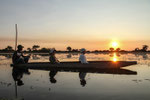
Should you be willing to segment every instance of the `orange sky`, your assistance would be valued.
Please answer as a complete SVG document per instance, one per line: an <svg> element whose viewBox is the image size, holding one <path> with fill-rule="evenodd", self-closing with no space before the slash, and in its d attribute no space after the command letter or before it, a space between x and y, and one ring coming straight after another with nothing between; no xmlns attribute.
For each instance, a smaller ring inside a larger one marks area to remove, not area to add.
<svg viewBox="0 0 150 100"><path fill-rule="evenodd" d="M55 47L56 49L61 50L66 50L66 47L69 46L70 46L75 49L86 48L88 50L107 50L111 47L110 44L113 40L99 41L82 40L79 41L75 40L67 40L51 41L44 40L40 39L42 40L37 40L23 39L19 39L18 44L20 44L24 45L25 49L29 47L31 48L34 44L39 45L42 47L53 48ZM118 44L119 42L119 46L121 49L128 50L133 50L137 47L142 48L142 45L150 45L150 41L146 40L142 41L144 40L139 41L131 40L125 41L117 40ZM13 46L14 48L14 39L1 39L0 42L1 43L0 48L4 48L9 45Z"/></svg>

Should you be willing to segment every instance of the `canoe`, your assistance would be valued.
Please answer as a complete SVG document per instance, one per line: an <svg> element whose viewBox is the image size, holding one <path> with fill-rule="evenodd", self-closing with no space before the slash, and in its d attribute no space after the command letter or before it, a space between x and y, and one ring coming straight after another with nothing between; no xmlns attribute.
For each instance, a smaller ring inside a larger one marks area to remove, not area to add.
<svg viewBox="0 0 150 100"><path fill-rule="evenodd" d="M22 68L27 68L31 69L30 68L34 69L34 68L38 69L36 68L43 69L54 69L52 68L57 69L117 69L119 68L128 66L137 64L137 62L135 61L119 61L115 62L111 61L89 61L89 63L87 64L82 64L79 62L62 62L58 64L52 64L48 62L31 62L26 64L22 64L12 65L14 64L10 65L15 67Z"/></svg>

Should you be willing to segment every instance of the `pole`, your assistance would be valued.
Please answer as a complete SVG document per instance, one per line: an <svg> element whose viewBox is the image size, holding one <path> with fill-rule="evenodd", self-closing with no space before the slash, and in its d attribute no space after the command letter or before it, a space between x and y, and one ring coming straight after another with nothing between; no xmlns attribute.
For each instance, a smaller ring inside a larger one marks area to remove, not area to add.
<svg viewBox="0 0 150 100"><path fill-rule="evenodd" d="M15 29L16 33L15 40L15 52L17 48L17 41L18 43L17 39L18 41L18 35L17 24L15 24ZM18 96L17 91L18 93L17 89L17 85L15 80L15 95L16 99Z"/></svg>
<svg viewBox="0 0 150 100"><path fill-rule="evenodd" d="M18 40L17 42L18 38L18 35L17 24L15 24L16 35L15 42L15 52L17 48L17 44Z"/></svg>
<svg viewBox="0 0 150 100"><path fill-rule="evenodd" d="M15 95L16 99L18 96L17 85L15 80Z"/></svg>

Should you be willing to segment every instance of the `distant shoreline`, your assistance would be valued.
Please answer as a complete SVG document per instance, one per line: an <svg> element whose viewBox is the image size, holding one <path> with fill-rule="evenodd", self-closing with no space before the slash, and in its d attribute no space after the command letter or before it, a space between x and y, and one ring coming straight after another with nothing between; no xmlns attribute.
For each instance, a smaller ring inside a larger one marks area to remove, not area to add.
<svg viewBox="0 0 150 100"><path fill-rule="evenodd" d="M121 51L117 52L113 51L115 52L107 51L100 51L98 52L88 51L87 54L90 54L88 53L93 54L91 53L99 54L103 53L102 54L117 53L126 53L124 54L129 53L150 53L150 51L144 51L146 52L142 51ZM31 54L49 54L49 52L37 52L39 51L35 52L31 51L33 52L31 52L25 51L22 53ZM62 54L67 54L70 53L68 54L73 53L79 53L81 52L76 52L62 51L58 51L55 53ZM4 52L0 52L0 54L13 54L14 51L6 51Z"/></svg>

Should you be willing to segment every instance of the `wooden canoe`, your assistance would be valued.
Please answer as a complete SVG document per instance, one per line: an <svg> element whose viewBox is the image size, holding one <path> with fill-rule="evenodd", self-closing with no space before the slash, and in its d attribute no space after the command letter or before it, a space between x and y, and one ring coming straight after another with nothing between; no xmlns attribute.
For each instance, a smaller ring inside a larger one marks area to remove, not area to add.
<svg viewBox="0 0 150 100"><path fill-rule="evenodd" d="M49 69L53 68L58 69L117 69L119 68L128 66L137 64L137 62L135 61L119 61L115 62L111 61L89 61L89 63L87 64L82 64L78 62L62 62L58 64L52 64L48 62L31 62L26 64L22 64L12 65L14 64L10 65L15 67L22 68L27 68L31 69L29 68L33 69L35 68L35 69L39 68L40 69Z"/></svg>

